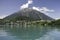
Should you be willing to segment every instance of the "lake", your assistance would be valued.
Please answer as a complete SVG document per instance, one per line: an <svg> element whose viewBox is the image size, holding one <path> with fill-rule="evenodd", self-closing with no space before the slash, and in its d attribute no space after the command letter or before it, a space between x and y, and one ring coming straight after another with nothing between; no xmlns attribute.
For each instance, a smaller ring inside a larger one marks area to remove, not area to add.
<svg viewBox="0 0 60 40"><path fill-rule="evenodd" d="M31 25L33 24L29 25L6 25L0 26L0 40L60 40L60 27L58 26L42 26L37 24Z"/></svg>

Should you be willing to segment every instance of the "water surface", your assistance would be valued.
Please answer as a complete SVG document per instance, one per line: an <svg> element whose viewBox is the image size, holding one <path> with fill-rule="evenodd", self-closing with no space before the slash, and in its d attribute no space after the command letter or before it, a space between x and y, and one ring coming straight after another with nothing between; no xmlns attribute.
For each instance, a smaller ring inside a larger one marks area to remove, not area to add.
<svg viewBox="0 0 60 40"><path fill-rule="evenodd" d="M4 26L0 26L0 40L60 40L60 30L59 26L47 26L35 25L29 25L23 26L25 25L18 25L20 26L16 25L18 26L6 25L2 25Z"/></svg>

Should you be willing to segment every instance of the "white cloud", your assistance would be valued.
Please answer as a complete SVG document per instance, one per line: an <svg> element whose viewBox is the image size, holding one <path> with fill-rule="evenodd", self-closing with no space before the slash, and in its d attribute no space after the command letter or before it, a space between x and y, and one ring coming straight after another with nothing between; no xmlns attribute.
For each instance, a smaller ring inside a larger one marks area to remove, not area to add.
<svg viewBox="0 0 60 40"><path fill-rule="evenodd" d="M0 19L2 19L6 16L0 16Z"/></svg>
<svg viewBox="0 0 60 40"><path fill-rule="evenodd" d="M60 19L60 18L55 18L55 20L56 20Z"/></svg>
<svg viewBox="0 0 60 40"><path fill-rule="evenodd" d="M50 13L55 11L50 9L49 9L46 7L38 8L40 7L32 7L32 9L39 11L48 15Z"/></svg>
<svg viewBox="0 0 60 40"><path fill-rule="evenodd" d="M28 8L30 3L31 4L34 2L32 0L28 0L28 2L27 3L22 5L20 8L21 9Z"/></svg>
<svg viewBox="0 0 60 40"><path fill-rule="evenodd" d="M9 15L0 15L0 19L2 19L7 16Z"/></svg>
<svg viewBox="0 0 60 40"><path fill-rule="evenodd" d="M55 11L50 9L49 9L46 7L40 7L42 8L38 7L32 7L32 9L39 11L46 14L53 12ZM21 7L20 5L20 9L28 8L31 3L32 5L33 1L34 0L28 0L28 2L27 3L22 5Z"/></svg>
<svg viewBox="0 0 60 40"><path fill-rule="evenodd" d="M39 11L48 15L50 13L54 12L54 10L49 9L46 7L40 7L42 8L33 6L32 9ZM22 5L21 7L20 5L20 9L28 8L30 4L34 3L33 2L33 0L28 0L28 2L27 3Z"/></svg>
<svg viewBox="0 0 60 40"><path fill-rule="evenodd" d="M39 9L42 11L49 12L53 12L55 11L51 9L51 10L46 7L43 7Z"/></svg>
<svg viewBox="0 0 60 40"><path fill-rule="evenodd" d="M32 7L32 9L39 11L40 11L40 8L38 7Z"/></svg>

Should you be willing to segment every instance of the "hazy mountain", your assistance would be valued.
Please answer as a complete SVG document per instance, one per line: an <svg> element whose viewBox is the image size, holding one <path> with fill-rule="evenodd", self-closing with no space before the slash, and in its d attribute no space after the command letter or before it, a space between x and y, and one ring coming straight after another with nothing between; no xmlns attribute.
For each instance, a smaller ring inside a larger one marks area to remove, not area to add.
<svg viewBox="0 0 60 40"><path fill-rule="evenodd" d="M54 19L46 15L45 14L33 9L28 8L24 8L26 9L23 9L10 15L4 18L4 19L9 20L52 20Z"/></svg>

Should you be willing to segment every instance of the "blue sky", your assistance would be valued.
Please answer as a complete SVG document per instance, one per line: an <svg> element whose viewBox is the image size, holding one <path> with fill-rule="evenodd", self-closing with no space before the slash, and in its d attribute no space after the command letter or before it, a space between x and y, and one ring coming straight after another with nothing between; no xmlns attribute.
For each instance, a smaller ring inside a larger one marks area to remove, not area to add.
<svg viewBox="0 0 60 40"><path fill-rule="evenodd" d="M11 14L20 10L20 6L22 6L22 5L27 3L29 1L27 0L0 0L0 18L2 18ZM53 12L48 13L48 17L49 16L56 19L56 18L60 18L60 0L31 0L34 2L28 6L33 7L33 6L36 7L41 7L39 8L45 7L49 9L51 9L55 11Z"/></svg>

